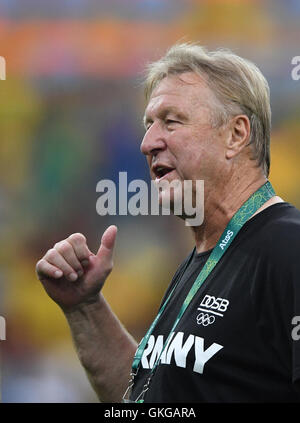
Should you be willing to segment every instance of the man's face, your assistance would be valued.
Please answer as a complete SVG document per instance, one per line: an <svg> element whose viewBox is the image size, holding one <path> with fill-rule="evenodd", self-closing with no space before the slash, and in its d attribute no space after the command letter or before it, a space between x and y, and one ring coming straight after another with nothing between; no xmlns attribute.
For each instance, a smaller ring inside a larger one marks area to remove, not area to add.
<svg viewBox="0 0 300 423"><path fill-rule="evenodd" d="M216 102L213 94L201 77L194 73L189 72L178 75L172 75L163 79L153 92L146 108L144 120L145 120L146 132L141 145L141 152L146 155L150 170L151 178L157 182L164 180L170 182L176 179L182 182L186 180L204 180L206 195L222 177L222 168L225 162L224 131L212 127L212 116Z"/></svg>

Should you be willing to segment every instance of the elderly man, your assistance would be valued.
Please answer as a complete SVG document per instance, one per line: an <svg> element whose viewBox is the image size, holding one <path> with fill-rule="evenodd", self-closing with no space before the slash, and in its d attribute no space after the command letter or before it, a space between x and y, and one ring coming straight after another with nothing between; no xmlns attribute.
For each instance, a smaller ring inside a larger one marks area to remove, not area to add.
<svg viewBox="0 0 300 423"><path fill-rule="evenodd" d="M271 116L268 83L254 64L226 50L210 52L195 44L174 45L163 58L149 66L145 84L147 104L144 118L146 131L141 147L142 153L146 155L152 179L169 181L204 180L205 186L204 220L202 225L192 227L196 246L178 269L164 297L156 319L138 346L113 313L101 293L101 289L113 266L112 258L117 229L113 225L104 232L97 255L91 252L83 235L77 233L54 245L37 264L37 273L48 294L63 310L70 326L79 357L100 400L104 402L121 402L124 391L131 402L218 402L299 401L298 381L300 377L300 346L292 337L292 317L300 313L300 266L298 257L300 244L300 212L277 196L268 180L270 161L269 149Z"/></svg>

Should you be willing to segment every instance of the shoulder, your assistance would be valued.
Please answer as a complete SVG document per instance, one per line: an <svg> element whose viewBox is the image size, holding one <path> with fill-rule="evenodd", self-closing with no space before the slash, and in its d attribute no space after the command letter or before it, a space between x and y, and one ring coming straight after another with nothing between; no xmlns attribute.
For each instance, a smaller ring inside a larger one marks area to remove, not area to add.
<svg viewBox="0 0 300 423"><path fill-rule="evenodd" d="M252 229L254 229L253 233L258 254L262 257L264 257L276 262L279 260L282 264L297 260L300 265L300 211L295 207L288 203L279 203L266 209L255 217L257 219L253 223Z"/></svg>
<svg viewBox="0 0 300 423"><path fill-rule="evenodd" d="M282 241L290 241L294 240L298 241L300 247L300 211L292 205L288 203L278 203L268 208L253 218L253 225L255 228L256 233L259 238L264 239L271 242L275 240L275 236Z"/></svg>

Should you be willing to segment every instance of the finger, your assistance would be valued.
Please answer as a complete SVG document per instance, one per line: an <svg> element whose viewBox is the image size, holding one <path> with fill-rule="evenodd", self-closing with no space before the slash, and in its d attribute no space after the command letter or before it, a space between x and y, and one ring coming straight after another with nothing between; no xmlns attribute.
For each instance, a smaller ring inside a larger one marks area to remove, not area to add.
<svg viewBox="0 0 300 423"><path fill-rule="evenodd" d="M36 272L39 278L41 279L46 277L47 278L53 278L57 279L63 276L63 272L57 267L49 263L44 259L42 259L37 263L36 268Z"/></svg>
<svg viewBox="0 0 300 423"><path fill-rule="evenodd" d="M71 244L74 250L75 254L83 267L87 267L89 264L89 257L94 254L90 251L87 245L85 236L83 234L79 233L75 233L68 237L67 241Z"/></svg>
<svg viewBox="0 0 300 423"><path fill-rule="evenodd" d="M53 248L48 251L44 257L45 260L49 263L61 270L66 278L71 281L74 281L78 279L78 276L76 272L66 261L61 255L55 248Z"/></svg>
<svg viewBox="0 0 300 423"><path fill-rule="evenodd" d="M61 255L66 261L77 273L79 277L83 275L83 269L74 251L73 247L67 240L63 240L63 241L56 243L54 247Z"/></svg>
<svg viewBox="0 0 300 423"><path fill-rule="evenodd" d="M113 252L114 247L117 233L117 227L114 225L110 225L103 234L98 252L97 253L97 257L98 257L106 261L110 261L112 260Z"/></svg>

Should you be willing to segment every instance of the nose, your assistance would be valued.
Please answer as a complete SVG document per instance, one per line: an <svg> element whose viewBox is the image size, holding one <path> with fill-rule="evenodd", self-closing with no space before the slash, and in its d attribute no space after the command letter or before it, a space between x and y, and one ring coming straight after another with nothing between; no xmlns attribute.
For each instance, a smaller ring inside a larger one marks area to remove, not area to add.
<svg viewBox="0 0 300 423"><path fill-rule="evenodd" d="M162 129L159 126L158 122L154 123L153 123L147 131L142 141L140 148L141 152L145 155L152 155L156 152L160 150L162 150L166 148L166 143L164 138Z"/></svg>

